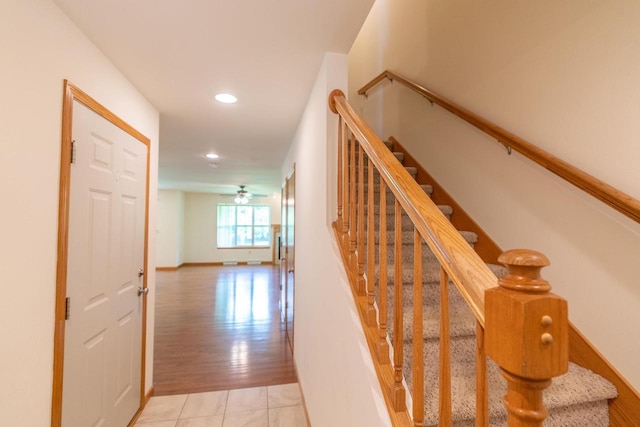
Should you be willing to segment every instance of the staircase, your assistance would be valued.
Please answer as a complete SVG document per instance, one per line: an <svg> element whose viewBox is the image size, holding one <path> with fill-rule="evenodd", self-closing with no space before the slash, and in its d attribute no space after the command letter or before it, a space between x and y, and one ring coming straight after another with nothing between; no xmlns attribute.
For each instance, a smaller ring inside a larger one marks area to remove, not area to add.
<svg viewBox="0 0 640 427"><path fill-rule="evenodd" d="M545 426L609 426L608 399L616 398L617 392L614 386L603 378L582 367L570 363L569 372L553 380L552 385L544 392L544 403L550 413L545 421ZM451 281L449 291L452 415L454 426L475 426L475 370L476 322L475 317ZM438 367L440 320L440 299L439 264L427 245L423 243L422 253L423 323L425 426L438 426ZM402 269L403 289L402 293L404 358L403 373L409 392L413 390L411 380L413 337L412 317L413 309L413 225L405 213L402 219ZM489 413L491 426L507 425L505 408L502 399L506 392L506 383L496 364L489 359L487 369L489 388ZM379 281L380 262L387 262L387 283L394 283L394 237L393 194L387 190L386 242L388 246L387 259L380 261L376 255L376 280L375 299L379 302L380 293L377 285ZM381 242L378 192L376 187L375 214L375 243L377 247ZM395 297L393 286L387 286L387 317L392 320ZM478 236L471 230L458 231L473 248ZM497 277L505 275L505 268L497 265L488 265ZM393 330L393 322L389 322L387 329L391 344L397 332ZM451 206L437 206L447 217L453 212ZM433 188L429 185L422 185L423 190L430 196ZM402 163L405 155L399 152L393 154ZM406 168L415 178L416 168ZM368 192L365 184L365 204ZM386 142L390 150L394 144Z"/></svg>

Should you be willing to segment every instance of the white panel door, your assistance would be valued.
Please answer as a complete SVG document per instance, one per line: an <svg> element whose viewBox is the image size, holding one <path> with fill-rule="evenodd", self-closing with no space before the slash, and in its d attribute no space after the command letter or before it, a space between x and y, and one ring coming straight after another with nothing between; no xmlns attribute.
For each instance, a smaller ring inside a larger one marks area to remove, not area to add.
<svg viewBox="0 0 640 427"><path fill-rule="evenodd" d="M75 160L71 167L68 256L67 296L70 300L69 318L66 322L63 385L62 422L65 427L105 426L122 427L127 425L140 406L143 297L138 295L138 289L143 283L138 271L143 268L147 151L147 146L78 102L74 100L72 138L75 142Z"/></svg>

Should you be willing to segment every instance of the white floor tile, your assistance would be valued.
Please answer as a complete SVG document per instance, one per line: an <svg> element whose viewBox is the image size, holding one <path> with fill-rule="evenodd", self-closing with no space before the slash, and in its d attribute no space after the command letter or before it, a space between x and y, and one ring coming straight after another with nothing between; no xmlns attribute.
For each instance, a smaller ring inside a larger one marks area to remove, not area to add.
<svg viewBox="0 0 640 427"><path fill-rule="evenodd" d="M213 416L203 417L183 419L178 420L176 427L222 427L223 423L224 415L215 415Z"/></svg>
<svg viewBox="0 0 640 427"><path fill-rule="evenodd" d="M226 402L227 404L228 391L215 391L213 392L197 393L188 395L187 399L181 414L180 413L180 418L189 418L202 417L214 415L223 415L225 411Z"/></svg>
<svg viewBox="0 0 640 427"><path fill-rule="evenodd" d="M230 390L225 414L235 413L249 411L253 411L261 409L267 409L267 387L258 387L256 388L248 388L244 389Z"/></svg>
<svg viewBox="0 0 640 427"><path fill-rule="evenodd" d="M291 383L293 384L288 384L272 386L268 386L268 408L274 408L301 405L301 396L298 383Z"/></svg>
<svg viewBox="0 0 640 427"><path fill-rule="evenodd" d="M187 398L186 394L181 395L163 396L152 397L146 406L138 420L139 424L159 421L174 421L178 419Z"/></svg>
<svg viewBox="0 0 640 427"><path fill-rule="evenodd" d="M134 427L175 427L176 423L176 421L156 421L158 422L141 423L137 422Z"/></svg>
<svg viewBox="0 0 640 427"><path fill-rule="evenodd" d="M269 409L269 427L307 427L304 411L302 405L292 406Z"/></svg>
<svg viewBox="0 0 640 427"><path fill-rule="evenodd" d="M137 422L135 427L307 427L300 391L298 383L282 385L190 394L152 397Z"/></svg>
<svg viewBox="0 0 640 427"><path fill-rule="evenodd" d="M259 410L257 411L252 411L236 413L226 414L223 423L223 427L269 427L269 419L267 410Z"/></svg>

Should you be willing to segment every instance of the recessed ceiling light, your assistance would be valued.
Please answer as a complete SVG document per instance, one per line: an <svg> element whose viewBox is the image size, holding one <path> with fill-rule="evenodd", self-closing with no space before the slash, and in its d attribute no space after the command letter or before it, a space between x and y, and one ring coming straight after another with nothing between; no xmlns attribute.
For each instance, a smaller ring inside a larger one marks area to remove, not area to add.
<svg viewBox="0 0 640 427"><path fill-rule="evenodd" d="M229 104L236 103L238 99L234 96L230 94L222 93L220 93L215 95L215 99L220 102Z"/></svg>
<svg viewBox="0 0 640 427"><path fill-rule="evenodd" d="M219 157L219 155L214 153L210 153L206 154L206 157L210 159L218 159Z"/></svg>

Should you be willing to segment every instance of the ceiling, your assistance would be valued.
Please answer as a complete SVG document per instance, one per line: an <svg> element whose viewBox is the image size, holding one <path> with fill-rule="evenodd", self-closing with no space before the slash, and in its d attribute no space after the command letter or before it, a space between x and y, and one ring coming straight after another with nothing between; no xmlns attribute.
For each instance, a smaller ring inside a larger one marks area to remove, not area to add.
<svg viewBox="0 0 640 427"><path fill-rule="evenodd" d="M160 112L159 188L218 193L234 193L242 183L253 193L279 193L281 168L324 55L326 51L347 53L374 0L118 0L99 1L77 0L53 0L102 51ZM238 103L230 105L218 103L213 97L219 91L237 95ZM220 155L219 160L211 161L203 156L210 151Z"/></svg>

